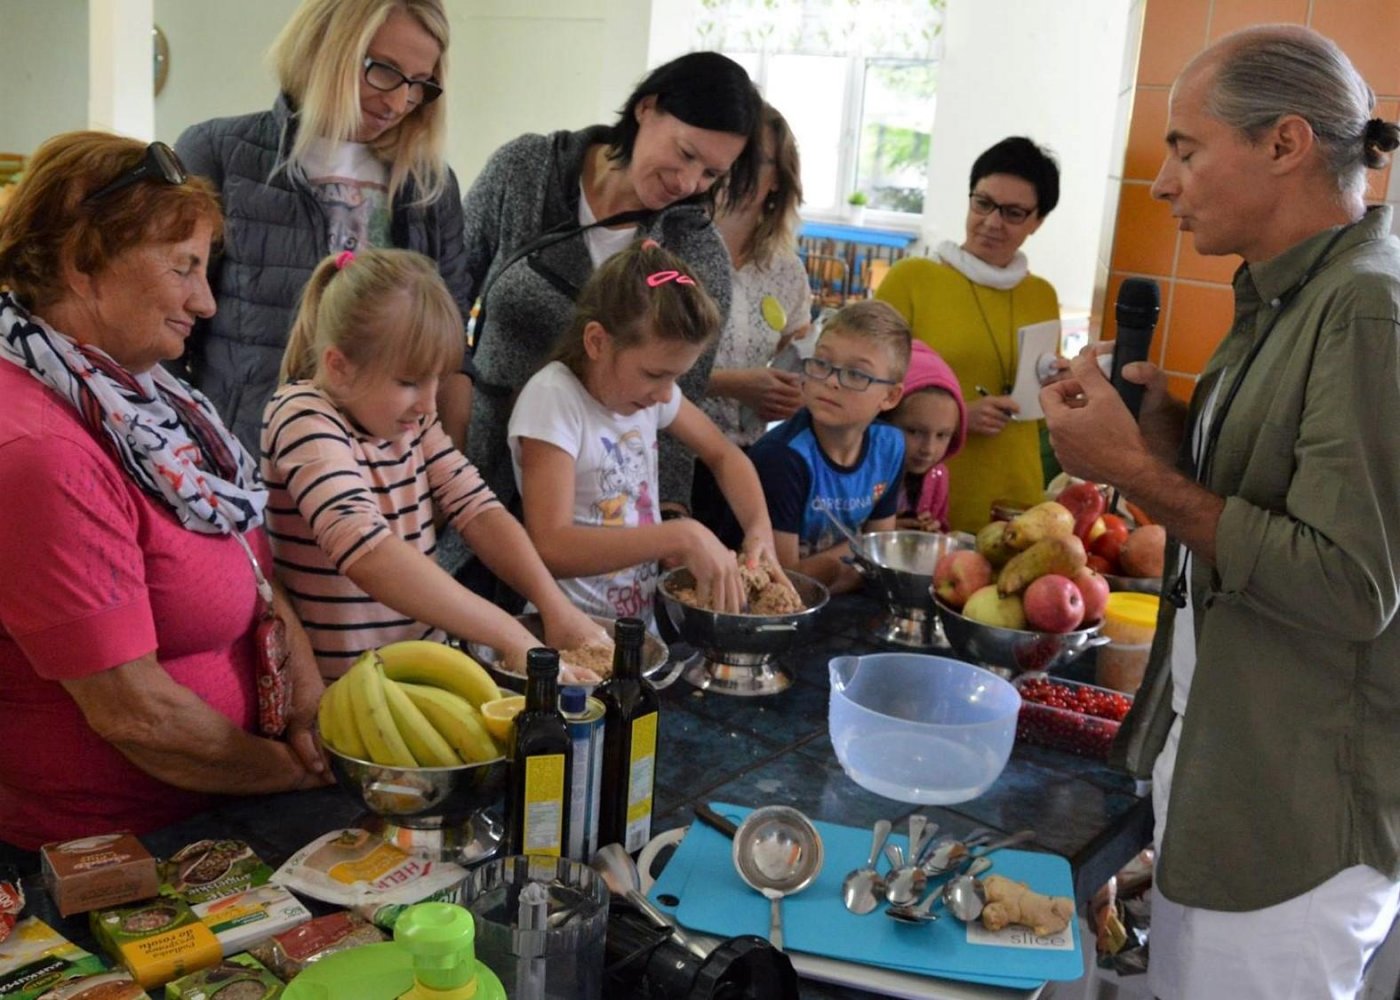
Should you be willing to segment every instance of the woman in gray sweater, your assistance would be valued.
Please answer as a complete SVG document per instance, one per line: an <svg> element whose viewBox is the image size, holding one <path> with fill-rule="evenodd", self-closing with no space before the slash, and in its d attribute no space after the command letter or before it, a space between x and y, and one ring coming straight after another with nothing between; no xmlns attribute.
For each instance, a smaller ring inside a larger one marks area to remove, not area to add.
<svg viewBox="0 0 1400 1000"><path fill-rule="evenodd" d="M762 122L762 101L742 67L718 53L697 51L654 69L632 92L614 125L519 137L496 151L464 199L466 266L483 301L474 356L477 373L468 452L497 496L507 500L517 494L505 432L516 393L544 362L557 338L567 327L577 292L600 262L638 238L652 238L687 262L725 314L730 302L729 255L709 216L713 196L722 187L742 199L756 181ZM689 501L692 457L679 445L661 445L660 482L662 502L685 504ZM712 348L679 384L688 399L702 399L713 358Z"/></svg>

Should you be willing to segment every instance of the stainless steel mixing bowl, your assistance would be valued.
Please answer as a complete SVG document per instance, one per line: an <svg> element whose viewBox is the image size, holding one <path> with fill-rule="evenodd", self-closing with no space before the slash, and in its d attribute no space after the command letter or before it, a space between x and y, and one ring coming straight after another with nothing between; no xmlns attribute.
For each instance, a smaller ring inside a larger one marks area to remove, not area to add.
<svg viewBox="0 0 1400 1000"><path fill-rule="evenodd" d="M771 659L789 648L812 627L829 597L826 587L812 578L793 572L786 573L806 607L801 611L784 615L756 615L720 613L681 603L672 591L694 586L694 576L684 567L668 571L659 583L665 609L683 640L700 651L702 659L685 667L684 678L696 686L721 693L741 695L773 694L789 686L792 678Z"/></svg>
<svg viewBox="0 0 1400 1000"><path fill-rule="evenodd" d="M361 823L402 848L436 859L470 863L491 856L504 833L500 822L493 814L501 811L510 767L505 756L487 762L446 767L403 768L380 765L351 757L323 744L331 769L339 785L378 821Z"/></svg>
<svg viewBox="0 0 1400 1000"><path fill-rule="evenodd" d="M516 692L523 692L526 679L523 673L517 673L509 668L497 650L480 643L468 642L464 645L468 653L489 670L501 686ZM648 631L643 648L643 675L651 679L655 688L662 689L674 682L680 671L676 670L665 676L659 676L669 660L669 650L665 642ZM517 615L517 619L533 635L544 641L544 621L538 613ZM612 636L616 620L597 616L589 616ZM591 692L594 685L580 685Z"/></svg>
<svg viewBox="0 0 1400 1000"><path fill-rule="evenodd" d="M1106 644L1110 640L1101 634L1101 625L1096 625L1065 633L1053 633L995 627L970 619L945 604L935 596L933 600L945 633L954 651L964 658L1013 673L1029 671L1048 671L1072 662L1090 648Z"/></svg>

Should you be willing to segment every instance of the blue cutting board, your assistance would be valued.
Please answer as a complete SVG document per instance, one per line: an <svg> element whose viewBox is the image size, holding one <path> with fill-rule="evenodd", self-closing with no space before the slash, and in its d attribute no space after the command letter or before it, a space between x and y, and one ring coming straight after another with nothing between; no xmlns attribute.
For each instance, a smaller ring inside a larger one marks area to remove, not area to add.
<svg viewBox="0 0 1400 1000"><path fill-rule="evenodd" d="M846 873L864 864L870 848L870 830L816 822L826 852L822 871L809 887L781 902L787 948L851 962L1011 988L1030 989L1047 980L1075 980L1084 974L1077 920L1070 923L1074 949L1049 950L968 943L966 925L947 915L935 923L911 926L886 918L879 909L869 915L853 915L841 903L841 885ZM731 840L706 825L693 823L650 892L650 898L686 927L725 937L744 934L767 937L770 910L768 901L742 881L733 866ZM1028 884L1038 892L1073 897L1072 873L1068 861L1054 854L1004 850L993 855L995 872ZM711 804L717 812L739 822L751 809L722 803Z"/></svg>

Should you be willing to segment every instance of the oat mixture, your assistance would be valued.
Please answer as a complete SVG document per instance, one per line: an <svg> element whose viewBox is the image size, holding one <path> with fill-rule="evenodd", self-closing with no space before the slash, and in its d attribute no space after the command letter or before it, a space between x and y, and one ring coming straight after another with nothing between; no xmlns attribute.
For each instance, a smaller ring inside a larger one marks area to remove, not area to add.
<svg viewBox="0 0 1400 1000"><path fill-rule="evenodd" d="M736 554L748 604L747 614L758 616L768 616L792 614L803 610L804 605L781 569L766 562L755 568L749 568L744 563L741 553ZM669 592L681 603L707 610L714 610L711 604L701 602L696 587L672 587Z"/></svg>

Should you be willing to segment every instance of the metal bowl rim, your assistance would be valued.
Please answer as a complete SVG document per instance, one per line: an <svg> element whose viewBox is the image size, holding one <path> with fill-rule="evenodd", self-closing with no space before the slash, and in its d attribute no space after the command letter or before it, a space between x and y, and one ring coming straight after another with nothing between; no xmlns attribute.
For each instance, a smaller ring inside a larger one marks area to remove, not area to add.
<svg viewBox="0 0 1400 1000"><path fill-rule="evenodd" d="M677 574L690 572L687 566L673 568L664 573L658 582L658 589L664 600L688 611L721 619L732 619L738 622L750 623L768 620L780 622L797 620L821 610L830 601L830 591L824 584L812 577L790 570L783 570L790 580L800 580L817 588L820 595L819 601L798 611L784 614L764 615L719 612L684 602L673 594L668 585Z"/></svg>
<svg viewBox="0 0 1400 1000"><path fill-rule="evenodd" d="M367 767L407 772L444 773L458 773L507 761L507 756L503 754L489 760L466 764L428 767L424 766L406 767L379 763L354 757L330 746L318 734L317 739L319 744L326 753L350 763L357 764Z"/></svg>
<svg viewBox="0 0 1400 1000"><path fill-rule="evenodd" d="M1074 637L1091 637L1101 632L1103 625L1102 619L1094 625L1065 632L1053 632L1023 629L1014 629L987 624L967 617L943 602L936 594L931 594L933 601L940 614L947 614L974 627L1008 635L1033 638L1060 637L1067 639Z"/></svg>

